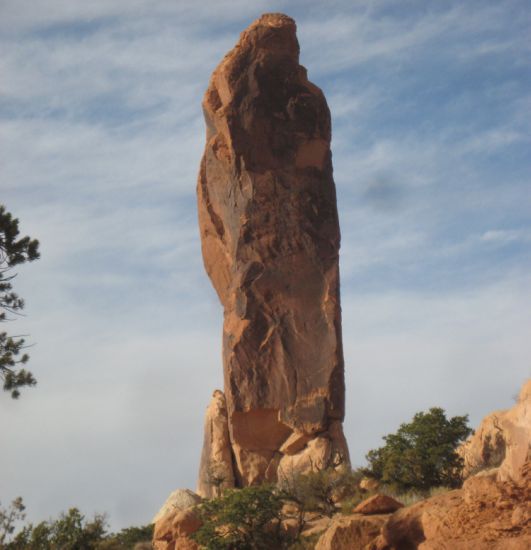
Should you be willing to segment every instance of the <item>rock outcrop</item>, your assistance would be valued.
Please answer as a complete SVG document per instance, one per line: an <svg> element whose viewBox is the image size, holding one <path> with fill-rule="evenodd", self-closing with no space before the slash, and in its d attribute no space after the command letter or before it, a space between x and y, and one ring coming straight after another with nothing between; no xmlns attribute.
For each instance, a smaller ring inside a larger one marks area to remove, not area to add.
<svg viewBox="0 0 531 550"><path fill-rule="evenodd" d="M526 549L531 547L531 480L526 476L526 486L517 486L510 482L501 482L496 479L496 470L486 474L474 476L467 480L461 490L455 490L431 498L395 512L384 525L381 536L376 547L380 550L391 550L403 548L419 548L419 550L463 550L467 549L484 550Z"/></svg>
<svg viewBox="0 0 531 550"><path fill-rule="evenodd" d="M152 523L156 523L170 512L185 510L200 503L202 499L199 495L188 489L177 489L170 494L158 512L152 519Z"/></svg>
<svg viewBox="0 0 531 550"><path fill-rule="evenodd" d="M279 478L279 471L325 466L340 456L348 464L348 451L341 427L344 414L344 371L341 332L338 258L340 238L330 150L331 129L330 115L324 95L318 87L308 81L305 68L300 65L295 22L283 14L265 14L243 32L237 45L227 54L213 73L202 104L208 132L198 182L198 208L204 265L224 309L223 348L224 382L231 455L231 467L237 487ZM202 476L210 467L209 461L228 460L228 455L219 452L213 460L211 438L207 434L201 468ZM201 493L207 492L200 478Z"/></svg>
<svg viewBox="0 0 531 550"><path fill-rule="evenodd" d="M152 544L154 550L199 550L199 545L189 537L199 529L201 523L198 512L193 507L185 510L170 512L155 524L153 541Z"/></svg>
<svg viewBox="0 0 531 550"><path fill-rule="evenodd" d="M316 544L316 550L472 550L526 550L531 547L531 469L523 468L523 485L499 481L495 469L473 476L466 481L462 489L447 492L406 507L396 503L387 508L387 515L382 508L374 515L364 515L363 510L370 511L378 499L368 499L350 515L336 515L330 522Z"/></svg>
<svg viewBox="0 0 531 550"><path fill-rule="evenodd" d="M372 549L373 545L380 533L383 526L387 520L389 516L379 515L365 516L357 514L348 516L336 516L332 521L327 529L318 540L314 550L358 550Z"/></svg>
<svg viewBox="0 0 531 550"><path fill-rule="evenodd" d="M229 435L228 418L225 397L221 391L215 390L205 415L204 438L197 491L202 497L208 498L220 496L221 492L226 488L234 487L234 475L232 465L232 453Z"/></svg>
<svg viewBox="0 0 531 550"><path fill-rule="evenodd" d="M499 467L498 477L500 481L512 481L518 483L523 483L522 470L525 463L531 461L531 379L522 386L517 402L511 409L493 412L484 418L473 436L466 441L458 450L464 461L464 476L467 477L478 471L488 468Z"/></svg>
<svg viewBox="0 0 531 550"><path fill-rule="evenodd" d="M531 379L525 383L519 394L517 404L508 411L501 420L502 429L506 435L506 455L500 467L497 478L501 481L512 481L520 485L525 483L525 474L526 468L531 464Z"/></svg>
<svg viewBox="0 0 531 550"><path fill-rule="evenodd" d="M386 514L394 512L403 507L403 504L391 497L383 494L377 494L363 501L355 507L354 512L365 515L380 514Z"/></svg>
<svg viewBox="0 0 531 550"><path fill-rule="evenodd" d="M526 550L531 547L531 458L529 452L529 443L531 439L531 381L527 381L522 388L516 405L507 411L493 413L485 417L476 433L461 449L467 467L476 472L465 481L462 488L437 495L407 507L401 507L395 500L379 495L369 498L357 507L352 515L334 517L316 545L318 550L332 549L337 550L355 548L371 550ZM398 504L398 509L389 515L381 515L386 511L391 513ZM368 523L364 520L376 518L376 522ZM380 515L361 516L373 512Z"/></svg>

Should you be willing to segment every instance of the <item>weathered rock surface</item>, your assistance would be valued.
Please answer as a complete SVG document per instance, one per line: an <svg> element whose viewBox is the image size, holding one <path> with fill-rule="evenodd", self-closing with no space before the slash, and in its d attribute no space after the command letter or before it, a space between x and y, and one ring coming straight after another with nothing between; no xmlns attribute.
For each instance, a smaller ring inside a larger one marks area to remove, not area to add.
<svg viewBox="0 0 531 550"><path fill-rule="evenodd" d="M511 480L517 483L523 482L521 470L525 463L531 459L530 453L531 445L531 380L527 380L520 392L517 403L511 409L492 413L485 417L473 436L460 447L459 452L465 463L464 475L467 477L477 471L487 468L500 467L498 475L501 481Z"/></svg>
<svg viewBox="0 0 531 550"><path fill-rule="evenodd" d="M392 515L384 526L377 548L383 550L415 548L422 550L462 550L466 549L483 550L529 548L531 541L531 525L528 514L531 495L531 485L527 477L525 486L518 486L510 482L501 482L496 479L497 473L495 470L485 475L473 476L466 481L462 489L448 492L399 510Z"/></svg>
<svg viewBox="0 0 531 550"><path fill-rule="evenodd" d="M154 550L198 550L199 547L189 536L198 530L201 525L198 512L194 506L180 510L176 508L170 510L161 518L155 523L153 541L153 546Z"/></svg>
<svg viewBox="0 0 531 550"><path fill-rule="evenodd" d="M196 505L201 501L201 497L189 489L177 489L171 493L155 516L151 522L155 524L170 512L185 510L186 509Z"/></svg>
<svg viewBox="0 0 531 550"><path fill-rule="evenodd" d="M236 484L243 486L267 479L275 480L284 456L295 457L301 467L312 460L312 443L317 438L327 442L319 445L316 460L328 460L339 453L348 461L348 452L341 428L344 414L344 373L341 333L338 257L340 238L330 150L330 114L322 91L307 79L306 70L300 64L295 22L283 14L265 14L243 32L236 47L226 55L213 74L202 104L208 133L198 181L198 209L204 264L224 309L223 350L225 392L229 432ZM207 449L203 455L207 463L213 451Z"/></svg>
<svg viewBox="0 0 531 550"><path fill-rule="evenodd" d="M386 521L387 516L365 516L356 514L348 516L336 516L332 521L328 528L319 539L314 550L363 550L372 548L375 541L380 533L382 527Z"/></svg>
<svg viewBox="0 0 531 550"><path fill-rule="evenodd" d="M524 385L520 392L517 404L508 411L501 420L501 425L503 430L506 435L506 455L504 460L500 466L498 477L499 481L507 481L511 480L518 484L525 483L526 475L524 471L531 461L531 378Z"/></svg>
<svg viewBox="0 0 531 550"><path fill-rule="evenodd" d="M376 494L357 505L353 511L353 512L365 515L380 514L389 514L403 507L403 504L391 497L381 494Z"/></svg>
<svg viewBox="0 0 531 550"><path fill-rule="evenodd" d="M234 476L232 464L232 455L229 435L228 418L225 397L221 391L217 390L213 393L212 399L206 411L204 429L204 438L197 491L200 496L207 498L219 496L224 488L234 487Z"/></svg>
<svg viewBox="0 0 531 550"><path fill-rule="evenodd" d="M375 535L374 527L359 523L360 512L365 508L369 511L378 500L379 495L361 503L353 515L345 517L335 517L321 537L316 548L357 548L369 550L526 550L531 547L531 461L529 455L529 442L531 434L531 424L529 417L531 382L527 381L523 387L517 404L508 411L496 414L496 424L492 421L494 414L485 418L468 447L468 451L475 450L477 460L474 464L485 469L467 479L462 488L432 497L408 507L402 507L388 516L366 516L366 520L375 517L382 518L380 533ZM498 459L499 468L488 468L490 461L479 462L485 455L485 442L487 433L502 434L506 452ZM368 531L359 533L358 527ZM470 460L475 456L469 455Z"/></svg>

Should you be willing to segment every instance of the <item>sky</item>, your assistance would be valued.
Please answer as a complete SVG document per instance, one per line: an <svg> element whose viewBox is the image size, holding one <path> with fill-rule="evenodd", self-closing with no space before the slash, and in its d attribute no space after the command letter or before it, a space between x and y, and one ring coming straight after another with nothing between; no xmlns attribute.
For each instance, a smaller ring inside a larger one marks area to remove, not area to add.
<svg viewBox="0 0 531 550"><path fill-rule="evenodd" d="M311 80L323 89L332 113L334 171L342 236L340 265L347 393L345 429L354 465L363 465L365 454L417 412L439 405L450 415L469 414L473 427L490 411L511 406L520 386L531 374L531 71L531 10L527 0L426 2L422 0L389 1L135 0L0 0L0 200L20 221L22 233L40 239L42 259L19 268L15 288L26 301L25 315L3 329L30 336L30 367L39 383L15 401L0 394L0 500L4 505L19 495L26 501L28 521L39 522L75 506L88 516L106 511L113 529L148 523L174 488L195 487L202 437L204 412L213 390L222 386L221 344L222 310L202 266L194 189L205 135L200 103L211 72L249 24L264 12L280 11L296 18L302 62Z"/></svg>

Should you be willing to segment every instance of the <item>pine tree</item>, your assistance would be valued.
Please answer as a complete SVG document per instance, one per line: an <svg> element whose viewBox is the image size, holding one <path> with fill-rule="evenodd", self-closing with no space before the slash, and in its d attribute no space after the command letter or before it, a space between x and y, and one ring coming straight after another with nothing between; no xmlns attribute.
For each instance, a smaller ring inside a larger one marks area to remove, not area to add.
<svg viewBox="0 0 531 550"><path fill-rule="evenodd" d="M17 274L11 271L17 265L33 261L39 258L39 242L27 236L19 238L19 220L15 218L6 210L5 206L0 205L0 322L5 322L12 319L11 314L19 314L24 307L24 300L13 291L12 283ZM6 332L0 332L0 376L3 381L3 389L11 393L11 397L16 399L20 396L19 387L36 385L36 381L31 372L21 367L26 364L29 358L28 354L23 351L26 347L25 340L20 336L11 336Z"/></svg>

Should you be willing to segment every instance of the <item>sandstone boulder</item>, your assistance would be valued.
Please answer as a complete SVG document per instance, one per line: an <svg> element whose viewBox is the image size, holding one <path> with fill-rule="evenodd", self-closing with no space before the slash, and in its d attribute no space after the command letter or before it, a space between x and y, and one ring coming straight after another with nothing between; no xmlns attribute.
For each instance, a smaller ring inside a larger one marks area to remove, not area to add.
<svg viewBox="0 0 531 550"><path fill-rule="evenodd" d="M528 478L522 487L510 482L499 482L496 471L492 471L488 474L470 477L465 483L462 489L448 492L399 510L389 517L382 529L382 534L376 546L379 550L389 549L416 548L420 550L498 550L512 548L527 548L531 538L531 525L527 519L526 508L531 496L531 485Z"/></svg>
<svg viewBox="0 0 531 550"><path fill-rule="evenodd" d="M504 459L500 466L498 477L499 481L512 481L519 484L525 483L527 478L525 469L531 461L531 379L525 383L520 392L517 404L508 411L501 420L502 429L505 434L506 446L506 454Z"/></svg>
<svg viewBox="0 0 531 550"><path fill-rule="evenodd" d="M336 516L332 521L327 529L319 539L314 550L368 550L372 548L375 541L379 535L382 527L385 523L387 517L375 515L371 516L366 516L354 514L349 516Z"/></svg>
<svg viewBox="0 0 531 550"><path fill-rule="evenodd" d="M170 494L160 509L151 521L155 524L170 512L180 511L194 506L201 502L201 497L189 489L177 489Z"/></svg>
<svg viewBox="0 0 531 550"><path fill-rule="evenodd" d="M160 519L155 524L153 540L153 546L155 550L198 550L199 547L189 536L198 530L201 525L201 521L196 507L192 507L181 510L176 509L170 510Z"/></svg>
<svg viewBox="0 0 531 550"><path fill-rule="evenodd" d="M511 480L519 483L523 481L522 468L530 456L531 440L531 380L528 380L522 388L515 406L508 410L494 412L485 417L476 431L458 450L464 461L464 477L468 477L479 471L490 468L499 467L499 480L504 481Z"/></svg>
<svg viewBox="0 0 531 550"><path fill-rule="evenodd" d="M330 150L331 131L330 114L322 91L308 80L305 68L300 65L295 22L283 14L264 14L241 34L238 44L227 54L213 73L202 104L207 127L206 146L201 165L197 190L202 251L205 267L224 309L223 346L224 379L229 434L236 485L241 486L276 478L284 457L298 455L297 464L340 456L348 463L348 451L342 430L344 411L344 373L341 328L338 257L340 238ZM315 438L327 441L327 450L310 445ZM203 452L207 464L211 449ZM200 483L201 494L208 490ZM319 456L311 456L315 448Z"/></svg>
<svg viewBox="0 0 531 550"><path fill-rule="evenodd" d="M463 474L465 478L487 468L499 467L505 458L506 450L506 435L503 431L501 425L501 418L505 415L507 411L496 411L485 417L473 435L458 448L458 454L464 459L464 467Z"/></svg>
<svg viewBox="0 0 531 550"><path fill-rule="evenodd" d="M234 471L232 461L232 454L230 442L226 401L223 392L215 390L205 415L204 430L204 439L200 464L197 491L200 496L207 498L219 496L223 489L234 487Z"/></svg>
<svg viewBox="0 0 531 550"><path fill-rule="evenodd" d="M365 515L380 514L387 514L392 513L403 507L403 504L391 497L381 494L377 494L363 501L354 508L353 512Z"/></svg>

